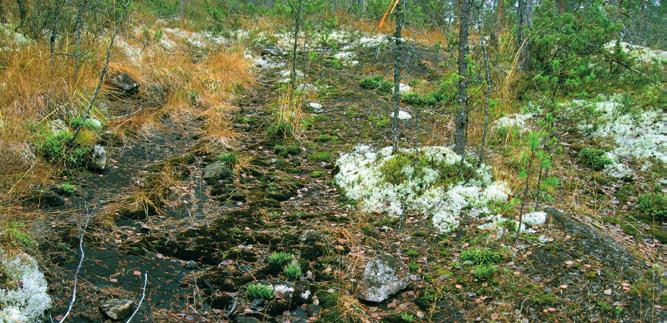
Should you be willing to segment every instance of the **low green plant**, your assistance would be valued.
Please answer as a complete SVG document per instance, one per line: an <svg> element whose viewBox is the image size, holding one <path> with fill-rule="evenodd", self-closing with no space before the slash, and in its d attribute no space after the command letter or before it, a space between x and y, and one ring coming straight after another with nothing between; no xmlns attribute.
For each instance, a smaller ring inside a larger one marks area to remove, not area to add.
<svg viewBox="0 0 667 323"><path fill-rule="evenodd" d="M267 127L267 132L270 137L276 139L286 139L292 136L294 131L294 127L289 123L285 121L279 121Z"/></svg>
<svg viewBox="0 0 667 323"><path fill-rule="evenodd" d="M282 266L293 260L294 257L293 254L285 252L277 252L270 254L267 258L267 263L272 266Z"/></svg>
<svg viewBox="0 0 667 323"><path fill-rule="evenodd" d="M492 264L488 264L484 263L485 264L480 264L476 266L473 270L473 276L478 279L481 280L485 280L489 278L496 272L497 272L497 268L496 265Z"/></svg>
<svg viewBox="0 0 667 323"><path fill-rule="evenodd" d="M290 279L294 280L298 279L302 276L302 272L301 267L298 263L294 261L290 263L283 267L283 274L284 274Z"/></svg>
<svg viewBox="0 0 667 323"><path fill-rule="evenodd" d="M654 219L658 222L665 222L667 219L667 199L663 193L654 193L650 192L648 193L644 193L639 196L636 206L636 208L639 212L641 217L651 220Z"/></svg>
<svg viewBox="0 0 667 323"><path fill-rule="evenodd" d="M467 249L461 253L460 257L462 261L471 263L475 265L484 264L488 264L499 263L503 260L503 256L500 252L486 248L470 248L472 249Z"/></svg>
<svg viewBox="0 0 667 323"><path fill-rule="evenodd" d="M68 182L63 182L65 183L60 184L59 189L66 195L73 195L76 191L77 190L76 186Z"/></svg>
<svg viewBox="0 0 667 323"><path fill-rule="evenodd" d="M581 149L577 156L579 162L588 167L596 171L599 171L603 169L608 165L612 163L612 160L606 156L606 152L602 149L594 147L588 147Z"/></svg>
<svg viewBox="0 0 667 323"><path fill-rule="evenodd" d="M415 250L413 249L409 249L405 251L405 255L408 257L413 258L415 258L419 256L419 253Z"/></svg>
<svg viewBox="0 0 667 323"><path fill-rule="evenodd" d="M360 87L367 89L378 90L384 93L391 93L393 85L390 81L385 80L382 76L376 76L372 76L364 79L360 82Z"/></svg>
<svg viewBox="0 0 667 323"><path fill-rule="evenodd" d="M309 155L309 159L314 161L321 162L327 162L331 160L332 158L330 153L325 151L317 151L319 152L315 152Z"/></svg>
<svg viewBox="0 0 667 323"><path fill-rule="evenodd" d="M256 299L268 300L272 300L275 296L272 286L258 283L250 283L246 288L246 294L248 298L253 300Z"/></svg>
<svg viewBox="0 0 667 323"><path fill-rule="evenodd" d="M315 170L310 173L310 176L314 178L318 178L322 176L323 174L323 172L319 170Z"/></svg>
<svg viewBox="0 0 667 323"><path fill-rule="evenodd" d="M3 230L0 234L0 241L2 241L2 245L7 247L14 248L31 248L36 246L36 242L30 234L25 231L25 227L22 223L11 221L2 224L0 227Z"/></svg>
<svg viewBox="0 0 667 323"><path fill-rule="evenodd" d="M48 161L54 163L62 162L66 168L78 168L87 166L91 155L92 147L86 146L81 146L73 142L73 133L66 131L62 131L57 133L47 135L37 142L37 149L44 158ZM68 147L71 143L72 147Z"/></svg>
<svg viewBox="0 0 667 323"><path fill-rule="evenodd" d="M275 153L283 157L286 157L290 155L297 155L299 154L301 150L298 145L286 145L288 146L280 145L275 145L273 149Z"/></svg>
<svg viewBox="0 0 667 323"><path fill-rule="evenodd" d="M231 166L238 164L239 160L238 155L234 152L229 151L231 152L225 152L217 156L217 160L223 163L224 164Z"/></svg>

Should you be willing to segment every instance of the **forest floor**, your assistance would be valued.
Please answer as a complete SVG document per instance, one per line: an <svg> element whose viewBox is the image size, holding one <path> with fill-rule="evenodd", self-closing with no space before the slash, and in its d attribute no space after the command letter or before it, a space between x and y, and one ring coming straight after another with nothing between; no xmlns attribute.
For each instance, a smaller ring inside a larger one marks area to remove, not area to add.
<svg viewBox="0 0 667 323"><path fill-rule="evenodd" d="M294 139L271 138L266 129L274 123L275 98L280 96L279 69L260 70L255 83L235 100L231 121L237 135L231 148L223 149L204 138L203 121L195 115L164 119L152 136L110 149L112 167L101 173L86 173L67 179L79 185L78 193L68 198L64 206L46 209L48 222L40 248L53 267L46 272L54 304L52 314L64 313L72 291L72 272L77 268L80 224L91 218L84 235L85 258L79 278L78 299L73 312L72 322L96 322L105 320L97 307L108 298L140 298L145 272L148 276L146 296L135 322L227 321L252 322L262 321L301 322L387 321L392 322L431 321L435 322L494 321L660 321L662 313L652 300L658 293L651 269L632 247L623 245L579 215L557 210L559 205L542 205L549 212L548 224L537 232L546 239L501 239L481 233L474 220L466 220L455 234L437 235L429 220L409 215L402 224L392 217L358 212L334 184L336 158L361 143L382 147L390 145L389 98L359 87L359 82L371 72L390 68L377 63L385 53L369 51L359 55L359 66L334 66L326 60L311 62L304 81L316 83L319 90L303 102L318 102L324 107L319 112L305 106L303 128ZM356 297L360 274L369 258L390 253L408 265L410 285L389 300L378 304L359 301ZM246 297L245 288L251 282L281 283L311 295L297 302L283 301L259 302ZM495 251L503 257L492 279L475 279L470 265L459 260L463 251L476 248ZM425 47L413 45L406 79L435 79L438 55ZM266 259L274 252L290 252L298 258L304 278L293 281L268 266ZM441 136L448 124L439 115L424 113L420 135L424 145L442 145ZM219 154L233 151L238 159L230 169L214 169ZM403 146L411 146L415 139L413 120L401 124ZM141 99L127 98L115 103L130 112L141 104ZM205 173L218 171L217 176L205 178Z"/></svg>

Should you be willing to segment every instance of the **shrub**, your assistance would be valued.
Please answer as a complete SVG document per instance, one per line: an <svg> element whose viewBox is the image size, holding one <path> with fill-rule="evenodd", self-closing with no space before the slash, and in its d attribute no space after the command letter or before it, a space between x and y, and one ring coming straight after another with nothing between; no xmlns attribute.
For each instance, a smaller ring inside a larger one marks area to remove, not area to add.
<svg viewBox="0 0 667 323"><path fill-rule="evenodd" d="M292 262L287 265L283 267L283 273L290 279L294 280L299 279L302 275L302 271L300 265L296 262Z"/></svg>
<svg viewBox="0 0 667 323"><path fill-rule="evenodd" d="M272 300L275 296L272 286L256 283L252 283L247 286L246 290L246 294L249 299L255 299Z"/></svg>
<svg viewBox="0 0 667 323"><path fill-rule="evenodd" d="M281 252L275 252L277 253L272 253L267 259L267 263L272 266L282 266L291 261L294 257L291 253Z"/></svg>
<svg viewBox="0 0 667 323"><path fill-rule="evenodd" d="M606 156L606 152L601 149L593 147L586 147L581 150L578 154L578 160L584 165L596 171L599 171L603 169L608 165L612 163L612 160Z"/></svg>

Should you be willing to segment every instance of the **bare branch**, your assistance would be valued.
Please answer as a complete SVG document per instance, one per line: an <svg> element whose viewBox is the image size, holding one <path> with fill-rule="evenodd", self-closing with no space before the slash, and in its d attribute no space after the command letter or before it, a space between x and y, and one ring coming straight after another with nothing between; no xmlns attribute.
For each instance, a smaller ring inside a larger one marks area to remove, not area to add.
<svg viewBox="0 0 667 323"><path fill-rule="evenodd" d="M70 314L73 307L76 301L77 289L78 279L78 275L82 267L83 261L85 257L85 253L83 248L84 244L84 233L88 226L91 217L91 213L85 201L84 206L86 214L85 217L85 221L80 231L79 236L79 243L80 259L74 274L74 280L72 292L72 296L66 312L63 316L59 321L59 323L63 323Z"/></svg>
<svg viewBox="0 0 667 323"><path fill-rule="evenodd" d="M132 314L128 319L125 323L129 323L133 318L139 310L144 300L146 292L146 288L148 280L148 275L146 271L144 274L144 282L142 290L142 294L139 302L136 308Z"/></svg>

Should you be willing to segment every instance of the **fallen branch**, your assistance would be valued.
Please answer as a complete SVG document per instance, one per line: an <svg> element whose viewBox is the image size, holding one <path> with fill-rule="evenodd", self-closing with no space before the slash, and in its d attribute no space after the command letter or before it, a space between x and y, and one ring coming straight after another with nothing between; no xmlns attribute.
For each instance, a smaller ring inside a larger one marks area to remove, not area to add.
<svg viewBox="0 0 667 323"><path fill-rule="evenodd" d="M84 201L84 206L86 214L84 223L80 231L79 237L79 241L80 259L74 274L74 280L72 293L72 297L69 304L66 312L63 316L58 322L63 323L70 314L73 307L76 301L77 289L78 279L78 275L82 267L83 261L85 257L85 253L83 247L85 230L86 230L89 223L91 217L91 213L86 203Z"/></svg>
<svg viewBox="0 0 667 323"><path fill-rule="evenodd" d="M146 271L144 274L144 282L142 290L142 294L139 302L136 308L132 314L128 319L125 323L129 323L133 318L139 310L144 300L146 292L146 288L148 279L148 275Z"/></svg>

